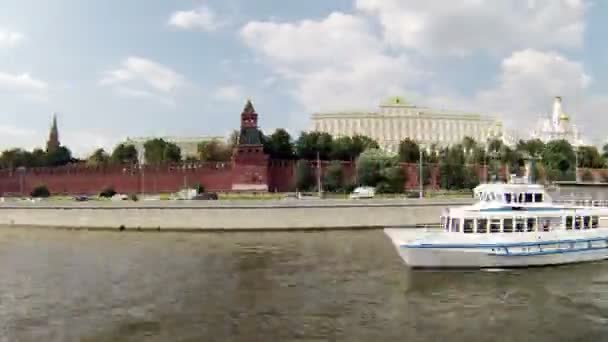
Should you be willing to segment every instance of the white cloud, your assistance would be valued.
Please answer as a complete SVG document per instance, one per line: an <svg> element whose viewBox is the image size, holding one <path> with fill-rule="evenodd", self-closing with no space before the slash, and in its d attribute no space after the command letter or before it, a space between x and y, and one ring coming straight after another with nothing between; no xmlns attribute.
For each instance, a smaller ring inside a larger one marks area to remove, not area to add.
<svg viewBox="0 0 608 342"><path fill-rule="evenodd" d="M217 89L214 94L215 98L221 101L237 101L243 99L243 91L241 87L237 85L227 85L229 86L224 86Z"/></svg>
<svg viewBox="0 0 608 342"><path fill-rule="evenodd" d="M178 11L173 13L169 19L168 24L177 28L193 30L212 31L216 30L221 25L215 13L209 7L200 7L200 8L188 11Z"/></svg>
<svg viewBox="0 0 608 342"><path fill-rule="evenodd" d="M0 124L0 151L3 151L7 149L18 148L23 148L30 149L36 146L37 133L33 130L26 128L20 127L10 124Z"/></svg>
<svg viewBox="0 0 608 342"><path fill-rule="evenodd" d="M568 48L581 46L585 29L584 16L587 5L581 0L534 0L522 1L500 0L462 0L456 1L434 0L356 0L356 7L364 14L377 17L384 32L385 40L393 46L409 48L429 53L444 52L461 55L469 54L474 50L480 50L496 52L504 52L532 47L539 48Z"/></svg>
<svg viewBox="0 0 608 342"><path fill-rule="evenodd" d="M19 74L20 75L0 72L0 91L11 92L41 93L46 91L48 87L47 83L41 80L33 78L27 73Z"/></svg>
<svg viewBox="0 0 608 342"><path fill-rule="evenodd" d="M98 148L103 148L110 153L117 142L116 139L109 138L111 135L95 131L77 130L79 131L68 131L64 134L60 134L61 143L70 148L74 156L80 158L85 158L87 157Z"/></svg>
<svg viewBox="0 0 608 342"><path fill-rule="evenodd" d="M315 111L367 107L376 104L379 98L385 97L392 93L403 91L406 85L418 79L421 73L414 69L405 55L390 55L385 51L381 40L375 36L366 20L356 16L336 12L319 21L307 20L291 23L265 22L250 22L242 28L240 34L243 41L259 55L262 61L272 68L276 75L295 84L292 94L308 111Z"/></svg>
<svg viewBox="0 0 608 342"><path fill-rule="evenodd" d="M502 61L499 76L495 85L477 92L470 97L441 94L429 95L426 100L431 106L454 108L496 115L503 120L508 127L515 129L521 137L527 137L540 117L548 117L552 109L553 96L562 96L565 110L587 137L596 138L603 134L603 130L608 124L608 117L603 114L608 103L608 97L588 94L588 89L592 79L586 72L582 63L569 59L558 53L527 49L514 52ZM583 125L587 122L593 122L593 125Z"/></svg>
<svg viewBox="0 0 608 342"><path fill-rule="evenodd" d="M0 48L7 47L12 47L16 45L22 41L24 37L23 33L5 30L4 30L0 28Z"/></svg>
<svg viewBox="0 0 608 342"><path fill-rule="evenodd" d="M120 68L112 70L106 72L100 83L103 85L143 85L160 92L167 93L174 91L178 87L183 84L183 76L166 66L151 60L139 57L128 57L122 64Z"/></svg>

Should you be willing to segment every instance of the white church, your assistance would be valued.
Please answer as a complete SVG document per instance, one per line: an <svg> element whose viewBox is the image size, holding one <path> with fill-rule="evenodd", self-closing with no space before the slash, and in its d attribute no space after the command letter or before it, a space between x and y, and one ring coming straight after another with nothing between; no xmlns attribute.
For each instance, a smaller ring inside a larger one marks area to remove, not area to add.
<svg viewBox="0 0 608 342"><path fill-rule="evenodd" d="M562 98L558 96L554 98L553 110L550 116L541 118L532 134L532 138L537 138L546 143L552 140L565 140L575 147L585 145L585 141L581 137L579 130L562 108Z"/></svg>

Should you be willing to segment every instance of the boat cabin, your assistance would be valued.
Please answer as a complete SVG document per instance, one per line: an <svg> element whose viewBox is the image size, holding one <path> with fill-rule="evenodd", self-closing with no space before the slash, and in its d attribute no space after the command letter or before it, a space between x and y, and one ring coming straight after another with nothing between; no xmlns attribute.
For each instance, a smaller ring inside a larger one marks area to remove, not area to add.
<svg viewBox="0 0 608 342"><path fill-rule="evenodd" d="M557 230L581 230L598 229L600 217L597 213L593 214L571 210L564 214L557 212L550 214L535 215L527 213L523 215L514 215L511 213L497 213L493 215L472 213L469 215L441 216L441 225L444 231L448 232L470 234L518 233L531 232L549 232Z"/></svg>
<svg viewBox="0 0 608 342"><path fill-rule="evenodd" d="M474 195L481 203L499 203L512 206L524 206L541 203L546 204L553 202L550 197L545 191L542 185L525 184L482 184L474 189Z"/></svg>

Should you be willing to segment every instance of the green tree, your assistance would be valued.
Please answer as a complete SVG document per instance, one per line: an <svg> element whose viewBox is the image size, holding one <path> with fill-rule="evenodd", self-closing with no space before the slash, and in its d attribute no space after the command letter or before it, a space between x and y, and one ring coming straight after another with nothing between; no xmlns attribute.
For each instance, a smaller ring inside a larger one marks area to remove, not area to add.
<svg viewBox="0 0 608 342"><path fill-rule="evenodd" d="M199 159L200 161L211 162L222 162L229 161L232 154L232 150L229 145L223 142L216 139L212 139L214 140L204 141L198 144L197 148Z"/></svg>
<svg viewBox="0 0 608 342"><path fill-rule="evenodd" d="M604 161L598 150L595 146L580 146L578 149L579 157L578 159L579 163L579 167L588 168L601 168L605 166Z"/></svg>
<svg viewBox="0 0 608 342"><path fill-rule="evenodd" d="M146 163L153 165L159 165L167 163L177 162L181 160L181 152L180 148L176 145L159 138L155 138L144 143L145 155Z"/></svg>
<svg viewBox="0 0 608 342"><path fill-rule="evenodd" d="M290 135L286 130L282 129L277 129L274 133L269 136L265 137L264 142L264 152L274 159L294 159L294 145L292 139Z"/></svg>
<svg viewBox="0 0 608 342"><path fill-rule="evenodd" d="M574 174L576 157L574 150L568 141L564 140L554 140L547 143L542 155L542 159L548 179L553 180L574 180L575 176Z"/></svg>
<svg viewBox="0 0 608 342"><path fill-rule="evenodd" d="M406 180L405 171L398 165L392 165L386 167L381 170L380 174L382 179L377 186L378 191L381 193L401 193L404 191L404 187Z"/></svg>
<svg viewBox="0 0 608 342"><path fill-rule="evenodd" d="M296 165L296 186L299 191L309 191L315 187L315 175L308 161L304 160L299 160Z"/></svg>
<svg viewBox="0 0 608 342"><path fill-rule="evenodd" d="M477 147L477 143L473 138L469 136L465 136L462 141L462 143L461 143L465 151L472 151Z"/></svg>
<svg viewBox="0 0 608 342"><path fill-rule="evenodd" d="M97 167L106 166L108 165L110 161L110 157L105 151L103 148L100 148L96 150L87 158L87 165Z"/></svg>
<svg viewBox="0 0 608 342"><path fill-rule="evenodd" d="M240 131L238 130L233 130L229 136L227 142L228 146L232 149L233 149L238 145L240 136Z"/></svg>
<svg viewBox="0 0 608 342"><path fill-rule="evenodd" d="M322 132L302 132L295 144L296 155L301 159L313 160L317 158L317 153L319 153L319 158L325 160L329 159L332 148L333 137L330 134Z"/></svg>
<svg viewBox="0 0 608 342"><path fill-rule="evenodd" d="M545 144L539 139L532 139L527 141L523 140L519 140L516 147L516 151L527 154L527 156L534 158L539 158L542 154L545 148Z"/></svg>
<svg viewBox="0 0 608 342"><path fill-rule="evenodd" d="M116 164L134 164L138 163L139 158L138 157L138 152L134 145L130 144L121 143L115 147L110 157L111 163Z"/></svg>
<svg viewBox="0 0 608 342"><path fill-rule="evenodd" d="M409 138L407 138L400 142L399 147L399 157L402 162L409 163L415 163L419 162L420 156L420 148L418 144L414 141Z"/></svg>
<svg viewBox="0 0 608 342"><path fill-rule="evenodd" d="M458 144L444 150L443 156L440 160L439 170L440 174L440 183L442 188L447 189L461 189L467 187L467 182L465 169L466 163L464 152L462 146Z"/></svg>
<svg viewBox="0 0 608 342"><path fill-rule="evenodd" d="M58 148L51 151L47 153L46 158L47 162L46 163L47 166L55 167L56 166L63 166L68 164L73 161L71 151L67 147L63 146L59 146Z"/></svg>
<svg viewBox="0 0 608 342"><path fill-rule="evenodd" d="M346 161L355 159L360 152L354 150L355 148L352 138L347 136L343 136L345 137L340 137L333 140L332 145L330 156L331 160L341 160Z"/></svg>
<svg viewBox="0 0 608 342"><path fill-rule="evenodd" d="M404 171L399 164L398 156L392 156L381 150L377 149L371 149L362 153L357 162L358 178L361 185L376 187L379 192L403 192L405 182L407 181Z"/></svg>
<svg viewBox="0 0 608 342"><path fill-rule="evenodd" d="M362 153L367 150L372 149L378 149L379 147L378 143L370 137L362 135L356 135L352 137L354 156L355 160Z"/></svg>
<svg viewBox="0 0 608 342"><path fill-rule="evenodd" d="M472 166L466 166L464 170L464 177L463 188L466 189L473 189L480 184L480 181L479 176L474 166L470 165Z"/></svg>
<svg viewBox="0 0 608 342"><path fill-rule="evenodd" d="M338 191L343 189L344 184L342 163L339 161L332 161L326 170L323 181L324 188L328 191Z"/></svg>

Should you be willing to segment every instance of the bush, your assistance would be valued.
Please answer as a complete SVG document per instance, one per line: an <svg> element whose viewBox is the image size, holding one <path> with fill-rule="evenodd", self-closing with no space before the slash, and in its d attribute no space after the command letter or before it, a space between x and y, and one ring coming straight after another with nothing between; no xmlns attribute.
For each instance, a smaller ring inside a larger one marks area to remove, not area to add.
<svg viewBox="0 0 608 342"><path fill-rule="evenodd" d="M205 193L206 189L205 188L202 184L197 184L195 188L197 193L197 194L201 194Z"/></svg>
<svg viewBox="0 0 608 342"><path fill-rule="evenodd" d="M584 170L581 176L582 181L585 182L594 182L595 180L593 173L589 170Z"/></svg>
<svg viewBox="0 0 608 342"><path fill-rule="evenodd" d="M105 188L99 195L100 197L105 198L111 198L118 193L111 187L107 187L109 188Z"/></svg>
<svg viewBox="0 0 608 342"><path fill-rule="evenodd" d="M138 196L136 194L132 194L129 196L129 200L134 201L134 202L139 200Z"/></svg>
<svg viewBox="0 0 608 342"><path fill-rule="evenodd" d="M31 193L30 194L31 197L36 198L46 198L50 197L50 192L46 186L42 185L40 185L33 189Z"/></svg>

